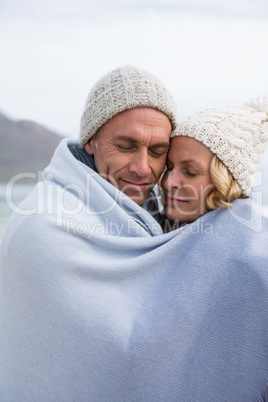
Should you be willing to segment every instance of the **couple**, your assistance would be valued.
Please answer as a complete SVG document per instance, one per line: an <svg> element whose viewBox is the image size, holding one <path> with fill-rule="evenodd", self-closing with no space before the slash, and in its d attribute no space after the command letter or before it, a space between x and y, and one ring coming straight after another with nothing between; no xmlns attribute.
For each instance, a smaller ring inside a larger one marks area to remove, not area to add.
<svg viewBox="0 0 268 402"><path fill-rule="evenodd" d="M267 249L268 223L249 196L252 183L267 140L267 109L258 102L249 106L217 108L201 112L178 123L175 103L163 84L147 72L128 66L113 71L100 79L89 94L81 122L80 145L67 139L62 141L44 174L44 179L11 217L2 240L1 256L0 329L0 400L7 401L240 401L265 400L268 384L268 254ZM164 212L159 213L159 204L153 189L167 165L162 181Z"/></svg>

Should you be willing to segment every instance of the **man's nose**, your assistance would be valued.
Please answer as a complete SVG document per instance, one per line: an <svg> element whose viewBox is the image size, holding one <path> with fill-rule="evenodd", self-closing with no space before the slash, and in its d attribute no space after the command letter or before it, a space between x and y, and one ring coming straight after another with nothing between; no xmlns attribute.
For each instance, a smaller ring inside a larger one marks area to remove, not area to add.
<svg viewBox="0 0 268 402"><path fill-rule="evenodd" d="M135 173L140 176L143 177L147 175L151 172L151 170L149 162L149 156L147 150L141 150L140 152L136 152L132 157L131 164L130 162L129 169L130 171Z"/></svg>

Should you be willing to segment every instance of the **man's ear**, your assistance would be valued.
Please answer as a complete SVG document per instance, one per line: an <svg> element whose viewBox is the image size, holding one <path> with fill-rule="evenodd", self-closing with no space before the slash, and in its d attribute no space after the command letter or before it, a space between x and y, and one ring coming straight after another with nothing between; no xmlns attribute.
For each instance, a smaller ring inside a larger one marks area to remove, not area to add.
<svg viewBox="0 0 268 402"><path fill-rule="evenodd" d="M95 140L96 139L92 138L86 143L85 148L86 152L91 155L94 155L95 144Z"/></svg>

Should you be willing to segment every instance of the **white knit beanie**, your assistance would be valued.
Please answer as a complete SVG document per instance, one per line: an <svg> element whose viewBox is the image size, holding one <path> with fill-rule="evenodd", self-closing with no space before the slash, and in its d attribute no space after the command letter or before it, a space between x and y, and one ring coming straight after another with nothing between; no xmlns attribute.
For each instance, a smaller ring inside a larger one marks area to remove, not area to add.
<svg viewBox="0 0 268 402"><path fill-rule="evenodd" d="M250 193L258 167L265 149L265 146L268 139L268 101L264 99L262 102L259 98L246 105L242 106L230 106L207 109L194 115L190 116L179 123L175 131L171 134L171 138L178 136L188 136L201 142L211 150L221 160L231 173L241 187L243 195L247 195Z"/></svg>
<svg viewBox="0 0 268 402"><path fill-rule="evenodd" d="M175 102L165 86L156 78L149 73L133 66L123 66L108 73L97 82L90 92L86 104L81 120L80 139L81 146L84 146L97 132L100 127L115 115L123 111L137 107L152 107L166 114L170 121L174 130L177 124L177 108Z"/></svg>

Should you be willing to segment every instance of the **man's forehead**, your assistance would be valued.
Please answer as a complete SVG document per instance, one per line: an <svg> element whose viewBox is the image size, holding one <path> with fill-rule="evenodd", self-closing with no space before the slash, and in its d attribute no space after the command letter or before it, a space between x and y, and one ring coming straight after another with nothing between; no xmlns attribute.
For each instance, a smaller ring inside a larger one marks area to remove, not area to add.
<svg viewBox="0 0 268 402"><path fill-rule="evenodd" d="M137 136L127 135L114 134L114 139L130 143L137 144L141 143L141 139ZM156 139L150 141L150 145L154 147L167 147L167 149L170 145L171 144L167 141L158 141L157 137Z"/></svg>

